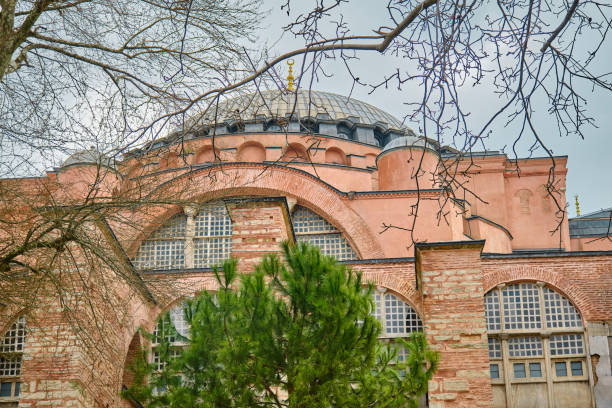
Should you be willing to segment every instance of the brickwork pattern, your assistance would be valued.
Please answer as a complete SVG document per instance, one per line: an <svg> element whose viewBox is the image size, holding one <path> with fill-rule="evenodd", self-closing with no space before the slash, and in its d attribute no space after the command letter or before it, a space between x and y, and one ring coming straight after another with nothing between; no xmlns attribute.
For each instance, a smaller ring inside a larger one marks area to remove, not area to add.
<svg viewBox="0 0 612 408"><path fill-rule="evenodd" d="M492 406L492 393L489 375L488 347L484 311L482 276L480 265L480 247L465 249L417 249L420 260L419 271L422 287L425 334L432 348L438 350L441 356L439 369L429 385L430 408Z"/></svg>
<svg viewBox="0 0 612 408"><path fill-rule="evenodd" d="M259 263L264 255L271 253L279 253L281 242L288 239L290 235L287 214L283 213L283 204L280 200L275 202L253 201L245 201L238 203L229 203L228 207L232 220L232 256L239 260L239 271L244 272L254 270L255 265Z"/></svg>

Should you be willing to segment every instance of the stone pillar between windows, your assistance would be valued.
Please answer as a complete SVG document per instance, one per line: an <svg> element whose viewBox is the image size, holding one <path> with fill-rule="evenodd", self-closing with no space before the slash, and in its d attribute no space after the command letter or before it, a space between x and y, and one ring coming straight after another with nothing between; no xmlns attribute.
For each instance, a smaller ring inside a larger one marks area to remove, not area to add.
<svg viewBox="0 0 612 408"><path fill-rule="evenodd" d="M429 399L431 408L464 407L490 407L492 403L492 390L489 369L488 344L484 309L484 295L480 255L485 241L464 241L460 242L422 243L416 245L416 266L418 287L422 294L424 331L430 346L441 354L440 366L430 384Z"/></svg>
<svg viewBox="0 0 612 408"><path fill-rule="evenodd" d="M184 206L184 212L186 216L185 237L185 245L184 249L185 259L185 268L189 269L194 267L194 248L193 241L195 233L195 216L197 212L197 208L192 206Z"/></svg>
<svg viewBox="0 0 612 408"><path fill-rule="evenodd" d="M511 390L511 381L512 375L511 366L509 358L508 341L508 334L501 334L500 337L502 352L503 370L505 389L505 395L506 403L507 407L513 407L512 393L507 390Z"/></svg>
<svg viewBox="0 0 612 408"><path fill-rule="evenodd" d="M280 252L280 245L283 240L293 239L287 203L284 197L276 198L262 198L255 197L246 199L226 200L227 206L232 222L232 257L239 259L239 269L246 272L254 270L254 266L259 263L265 254Z"/></svg>

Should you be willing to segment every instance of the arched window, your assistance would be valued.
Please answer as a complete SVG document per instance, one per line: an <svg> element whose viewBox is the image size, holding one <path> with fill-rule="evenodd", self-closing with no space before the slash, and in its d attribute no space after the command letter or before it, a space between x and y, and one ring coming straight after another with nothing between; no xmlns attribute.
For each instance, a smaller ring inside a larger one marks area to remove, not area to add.
<svg viewBox="0 0 612 408"><path fill-rule="evenodd" d="M382 148L383 147L385 146L388 140L388 135L384 134L384 133L381 128L376 127L374 130L374 137L376 141L378 146Z"/></svg>
<svg viewBox="0 0 612 408"><path fill-rule="evenodd" d="M140 269L158 269L162 270L211 267L230 257L232 242L232 223L224 203L220 201L213 201L206 204L196 210L188 211L189 215L180 214L173 217L165 223L147 239L143 241L134 260L135 266Z"/></svg>
<svg viewBox="0 0 612 408"><path fill-rule="evenodd" d="M382 330L380 340L389 342L393 342L393 339L402 338L408 338L412 332L423 330L423 325L421 319L413 308L394 294L386 292L385 288L377 288L373 294L373 298L375 307L374 312L374 317L378 319L382 325ZM402 347L397 347L398 359L402 362L406 356L406 350Z"/></svg>
<svg viewBox="0 0 612 408"><path fill-rule="evenodd" d="M181 302L172 308L169 312L167 316L160 318L153 332L151 359L156 369L160 370L164 368L160 354L161 353L160 346L163 340L162 335L164 335L170 347L168 351L171 353L170 358L177 357L188 344L184 338L188 338L189 334L189 325L185 317L185 312L186 302Z"/></svg>
<svg viewBox="0 0 612 408"><path fill-rule="evenodd" d="M338 260L348 260L357 258L356 254L340 231L322 217L302 206L296 205L292 216L293 228L297 242L307 242L320 248L321 252L326 255L334 256Z"/></svg>
<svg viewBox="0 0 612 408"><path fill-rule="evenodd" d="M187 217L182 213L171 218L156 231L149 236L141 245L134 261L136 267L140 269L179 269L185 267L185 246L186 224Z"/></svg>
<svg viewBox="0 0 612 408"><path fill-rule="evenodd" d="M316 121L309 119L305 119L300 121L300 132L309 133L319 133L319 125Z"/></svg>
<svg viewBox="0 0 612 408"><path fill-rule="evenodd" d="M587 352L584 336L584 329L580 315L567 298L541 283L526 283L502 285L485 294L485 307L488 336L490 367L490 374L493 386L494 406L498 407L513 406L530 407L549 406L561 407L578 406L590 406L589 374L586 357Z"/></svg>
<svg viewBox="0 0 612 408"><path fill-rule="evenodd" d="M9 328L4 334L0 344L0 405L4 402L17 402L20 392L21 380L20 382L22 359L26 336L26 322L24 317L19 317Z"/></svg>
<svg viewBox="0 0 612 408"><path fill-rule="evenodd" d="M354 140L354 133L352 129L346 124L345 123L341 123L337 125L337 133L338 137L350 140Z"/></svg>

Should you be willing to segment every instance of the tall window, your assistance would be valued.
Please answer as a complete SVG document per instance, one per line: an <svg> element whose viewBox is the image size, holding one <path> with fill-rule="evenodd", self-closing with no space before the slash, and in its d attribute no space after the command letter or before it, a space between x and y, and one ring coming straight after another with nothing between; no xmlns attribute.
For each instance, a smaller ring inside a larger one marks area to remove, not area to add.
<svg viewBox="0 0 612 408"><path fill-rule="evenodd" d="M11 325L2 338L0 345L0 405L5 402L8 404L15 401L15 407L19 397L21 384L20 379L23 353L26 336L26 322L24 317L21 317Z"/></svg>
<svg viewBox="0 0 612 408"><path fill-rule="evenodd" d="M541 283L518 283L510 285L501 285L485 295L485 304L490 364L490 374L493 386L495 406L552 406L556 407L573 406L590 406L590 393L588 387L588 376L584 330L580 315L567 298ZM571 388L574 396L568 400L563 394Z"/></svg>
<svg viewBox="0 0 612 408"><path fill-rule="evenodd" d="M323 254L333 256L339 260L348 260L357 258L355 253L340 231L322 217L302 206L296 205L293 214L292 218L296 241L301 242L306 242L319 247Z"/></svg>
<svg viewBox="0 0 612 408"><path fill-rule="evenodd" d="M134 260L136 267L140 269L175 269L208 267L218 264L231 256L232 236L232 223L223 201L212 201L195 210L174 216L143 241Z"/></svg>

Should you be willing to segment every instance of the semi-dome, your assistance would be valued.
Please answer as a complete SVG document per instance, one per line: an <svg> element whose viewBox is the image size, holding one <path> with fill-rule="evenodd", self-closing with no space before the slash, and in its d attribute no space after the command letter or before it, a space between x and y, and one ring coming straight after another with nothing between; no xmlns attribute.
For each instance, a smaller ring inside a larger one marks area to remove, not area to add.
<svg viewBox="0 0 612 408"><path fill-rule="evenodd" d="M353 124L357 124L399 129L405 128L400 120L388 113L363 101L328 92L308 90L300 90L296 92L287 92L275 90L269 90L231 98L221 104L216 112L217 122L231 120L251 121L261 119L285 118L292 117L299 119L311 119L335 121L346 120ZM199 122L203 124L208 124L215 119L215 112L209 112Z"/></svg>
<svg viewBox="0 0 612 408"><path fill-rule="evenodd" d="M112 160L101 153L92 147L92 148L85 150L79 150L72 154L62 163L61 168L62 168L74 165L100 165L106 167L113 168Z"/></svg>
<svg viewBox="0 0 612 408"><path fill-rule="evenodd" d="M407 147L410 148L416 147L429 149L435 151L435 146L433 142L428 139L424 137L410 136L403 136L392 140L385 145L380 153L381 155L391 150Z"/></svg>

